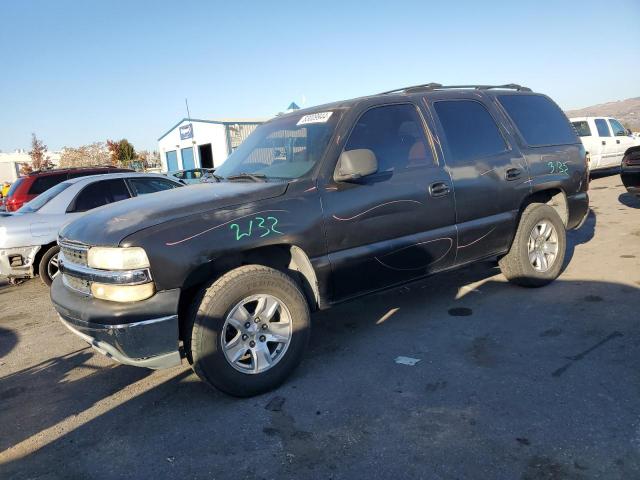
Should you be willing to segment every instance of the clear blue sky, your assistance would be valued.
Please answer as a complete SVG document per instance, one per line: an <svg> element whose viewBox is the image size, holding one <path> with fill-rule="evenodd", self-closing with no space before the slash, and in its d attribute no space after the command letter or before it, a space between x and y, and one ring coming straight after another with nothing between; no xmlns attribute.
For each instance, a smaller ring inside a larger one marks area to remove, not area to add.
<svg viewBox="0 0 640 480"><path fill-rule="evenodd" d="M188 96L192 118L263 117L284 109L292 101L308 106L418 83L520 83L550 95L565 109L640 96L640 1L443 2L430 7L429 2L320 1L316 2L242 1L44 1L16 0L3 2L0 27L0 150L29 147L31 132L35 132L53 149L126 136L139 149L157 149L157 138L185 115L184 98Z"/></svg>

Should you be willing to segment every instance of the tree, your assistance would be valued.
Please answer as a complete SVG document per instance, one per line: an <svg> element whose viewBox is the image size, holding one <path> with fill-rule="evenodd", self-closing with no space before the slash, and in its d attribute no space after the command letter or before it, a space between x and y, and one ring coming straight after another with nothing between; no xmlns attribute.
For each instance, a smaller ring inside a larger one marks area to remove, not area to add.
<svg viewBox="0 0 640 480"><path fill-rule="evenodd" d="M23 164L21 168L21 174L27 174L33 171L52 169L53 164L50 158L46 153L48 148L43 142L42 140L38 139L35 133L32 133L31 151L30 149L29 154L31 158L31 165L27 164Z"/></svg>
<svg viewBox="0 0 640 480"><path fill-rule="evenodd" d="M64 147L60 160L60 166L64 167L101 166L110 164L110 153L104 142L95 142L93 144L76 147Z"/></svg>
<svg viewBox="0 0 640 480"><path fill-rule="evenodd" d="M137 157L135 150L132 144L125 139L118 140L120 141L107 140L107 148L109 151L112 165L129 166Z"/></svg>

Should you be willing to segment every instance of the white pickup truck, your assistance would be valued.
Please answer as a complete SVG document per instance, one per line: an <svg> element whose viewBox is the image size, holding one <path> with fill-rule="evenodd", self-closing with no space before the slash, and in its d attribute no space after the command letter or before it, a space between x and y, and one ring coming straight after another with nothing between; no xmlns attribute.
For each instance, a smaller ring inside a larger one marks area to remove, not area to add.
<svg viewBox="0 0 640 480"><path fill-rule="evenodd" d="M605 169L620 166L623 158L632 147L640 147L640 139L633 137L629 131L623 127L621 123L614 118L604 117L576 117L570 119L580 138L588 154L590 170Z"/></svg>

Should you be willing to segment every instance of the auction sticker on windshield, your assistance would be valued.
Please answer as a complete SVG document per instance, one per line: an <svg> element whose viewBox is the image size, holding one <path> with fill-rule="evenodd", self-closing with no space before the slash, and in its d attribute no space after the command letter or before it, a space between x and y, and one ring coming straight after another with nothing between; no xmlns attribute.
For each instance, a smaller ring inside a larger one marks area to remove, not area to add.
<svg viewBox="0 0 640 480"><path fill-rule="evenodd" d="M331 116L333 112L321 112L317 113L305 115L297 122L297 126L314 123L326 123Z"/></svg>

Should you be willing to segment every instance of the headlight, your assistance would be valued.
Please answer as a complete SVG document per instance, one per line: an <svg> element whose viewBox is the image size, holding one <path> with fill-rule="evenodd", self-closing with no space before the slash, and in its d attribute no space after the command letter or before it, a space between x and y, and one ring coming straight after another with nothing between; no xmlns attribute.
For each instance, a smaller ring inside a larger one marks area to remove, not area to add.
<svg viewBox="0 0 640 480"><path fill-rule="evenodd" d="M154 284L152 282L139 285L120 285L96 283L91 283L91 292L94 298L117 302L132 302L144 300L150 297L154 294Z"/></svg>
<svg viewBox="0 0 640 480"><path fill-rule="evenodd" d="M143 248L139 247L128 247L124 248L116 247L93 247L88 250L87 258L88 266L93 268L105 270L127 270L150 267L147 255Z"/></svg>

